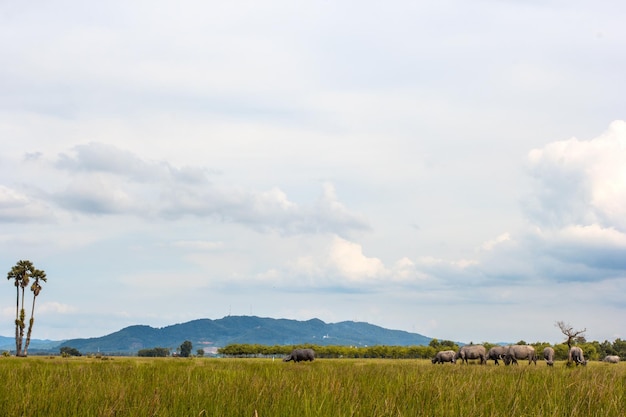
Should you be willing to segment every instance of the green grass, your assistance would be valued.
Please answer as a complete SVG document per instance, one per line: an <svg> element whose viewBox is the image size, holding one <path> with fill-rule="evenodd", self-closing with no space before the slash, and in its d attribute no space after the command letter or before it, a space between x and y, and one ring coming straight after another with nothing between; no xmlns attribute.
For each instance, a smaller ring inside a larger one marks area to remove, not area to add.
<svg viewBox="0 0 626 417"><path fill-rule="evenodd" d="M0 416L197 416L252 417L256 412L259 417L358 416L442 416L485 417L576 416L623 417L626 400L626 362L615 365L593 362L586 367L568 368L562 362L549 369L543 362L534 367L521 362L519 366L435 365L425 360L317 360L312 363L286 363L264 359L115 358L108 360L81 358L0 358Z"/></svg>

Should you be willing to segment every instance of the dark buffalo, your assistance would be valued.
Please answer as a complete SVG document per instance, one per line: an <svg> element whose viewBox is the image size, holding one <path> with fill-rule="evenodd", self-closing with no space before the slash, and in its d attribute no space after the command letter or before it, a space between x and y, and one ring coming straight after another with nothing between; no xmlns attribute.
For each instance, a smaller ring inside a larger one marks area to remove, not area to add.
<svg viewBox="0 0 626 417"><path fill-rule="evenodd" d="M295 349L287 356L282 360L285 362L292 361L296 362L305 361L313 361L315 358L315 353L313 349L307 349Z"/></svg>
<svg viewBox="0 0 626 417"><path fill-rule="evenodd" d="M529 365L533 362L536 366L537 359L534 347L527 345L513 345L509 347L507 353L504 358L505 365L508 365L512 363L517 365L518 364L517 360L528 359Z"/></svg>
<svg viewBox="0 0 626 417"><path fill-rule="evenodd" d="M553 348L551 347L545 347L543 351L543 356L548 366L553 366L554 362L555 352Z"/></svg>
<svg viewBox="0 0 626 417"><path fill-rule="evenodd" d="M578 367L579 363L581 365L585 365L588 363L587 362L584 358L583 352L581 348L577 346L574 346L569 350L568 355L568 361L570 362L574 362Z"/></svg>
<svg viewBox="0 0 626 417"><path fill-rule="evenodd" d="M486 361L489 360L494 360L495 364L495 365L499 365L499 360L504 360L504 358L508 351L508 346L495 346L491 348L490 348L486 356Z"/></svg>

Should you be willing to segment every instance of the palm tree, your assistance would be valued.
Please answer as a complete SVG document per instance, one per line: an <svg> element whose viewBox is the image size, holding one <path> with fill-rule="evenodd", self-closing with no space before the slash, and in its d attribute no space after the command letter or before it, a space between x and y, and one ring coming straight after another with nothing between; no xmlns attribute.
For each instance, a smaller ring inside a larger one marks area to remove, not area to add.
<svg viewBox="0 0 626 417"><path fill-rule="evenodd" d="M27 335L26 342L24 349L23 355L27 356L28 347L30 343L33 325L34 323L34 314L36 297L38 296L42 288L39 281L47 282L46 273L42 270L35 269L31 276L34 280L30 290L33 291L33 299L32 304L31 313Z"/></svg>
<svg viewBox="0 0 626 417"><path fill-rule="evenodd" d="M34 310L34 297L33 303L26 347L22 353L25 324L25 289L28 285L32 277L36 280L31 287L35 298L41 290L40 281L46 281L46 273L42 270L37 270L31 261L25 260L20 260L11 269L7 275L7 279L13 279L17 291L16 298L16 313L15 324L16 328L15 332L16 342L16 356L26 356L26 350L30 341L30 337L34 320L33 316Z"/></svg>
<svg viewBox="0 0 626 417"><path fill-rule="evenodd" d="M29 277L34 269L35 269L31 261L25 260L19 260L7 275L7 279L13 279L15 280L14 284L17 292L16 299L16 316L15 321L16 329L15 333L16 341L16 356L21 356L21 348L23 336L25 313L23 306L24 296L24 287L28 285ZM22 290L22 297L21 310L20 308L20 287Z"/></svg>

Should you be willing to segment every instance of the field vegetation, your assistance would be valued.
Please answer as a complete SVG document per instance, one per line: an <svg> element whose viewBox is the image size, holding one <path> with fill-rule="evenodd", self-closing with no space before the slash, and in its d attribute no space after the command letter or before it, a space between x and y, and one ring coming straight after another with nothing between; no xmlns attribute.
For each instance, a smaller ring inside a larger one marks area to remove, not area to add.
<svg viewBox="0 0 626 417"><path fill-rule="evenodd" d="M574 416L623 417L626 400L626 363L614 364L591 362L586 366L567 367L563 361L550 368L541 362L534 366L524 362L517 366L432 364L426 359L321 359L305 363L284 363L278 359L172 358L2 357L0 361L0 416L99 416L185 416L264 417L361 416L365 417L400 416L529 417Z"/></svg>

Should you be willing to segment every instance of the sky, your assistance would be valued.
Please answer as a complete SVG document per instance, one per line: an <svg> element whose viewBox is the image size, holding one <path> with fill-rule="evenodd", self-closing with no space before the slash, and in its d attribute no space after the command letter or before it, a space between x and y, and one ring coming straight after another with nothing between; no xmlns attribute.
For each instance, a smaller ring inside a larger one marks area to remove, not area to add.
<svg viewBox="0 0 626 417"><path fill-rule="evenodd" d="M196 319L243 315L304 320L318 318L329 323L353 320L460 342L563 342L557 320L586 331L587 340L626 338L626 28L626 3L615 1L332 1L62 1L29 3L7 0L0 2L0 268L7 272L21 259L29 259L49 277L36 301L34 338L59 340L103 336L135 323L161 327ZM0 294L0 335L13 336L16 291L7 280Z"/></svg>

